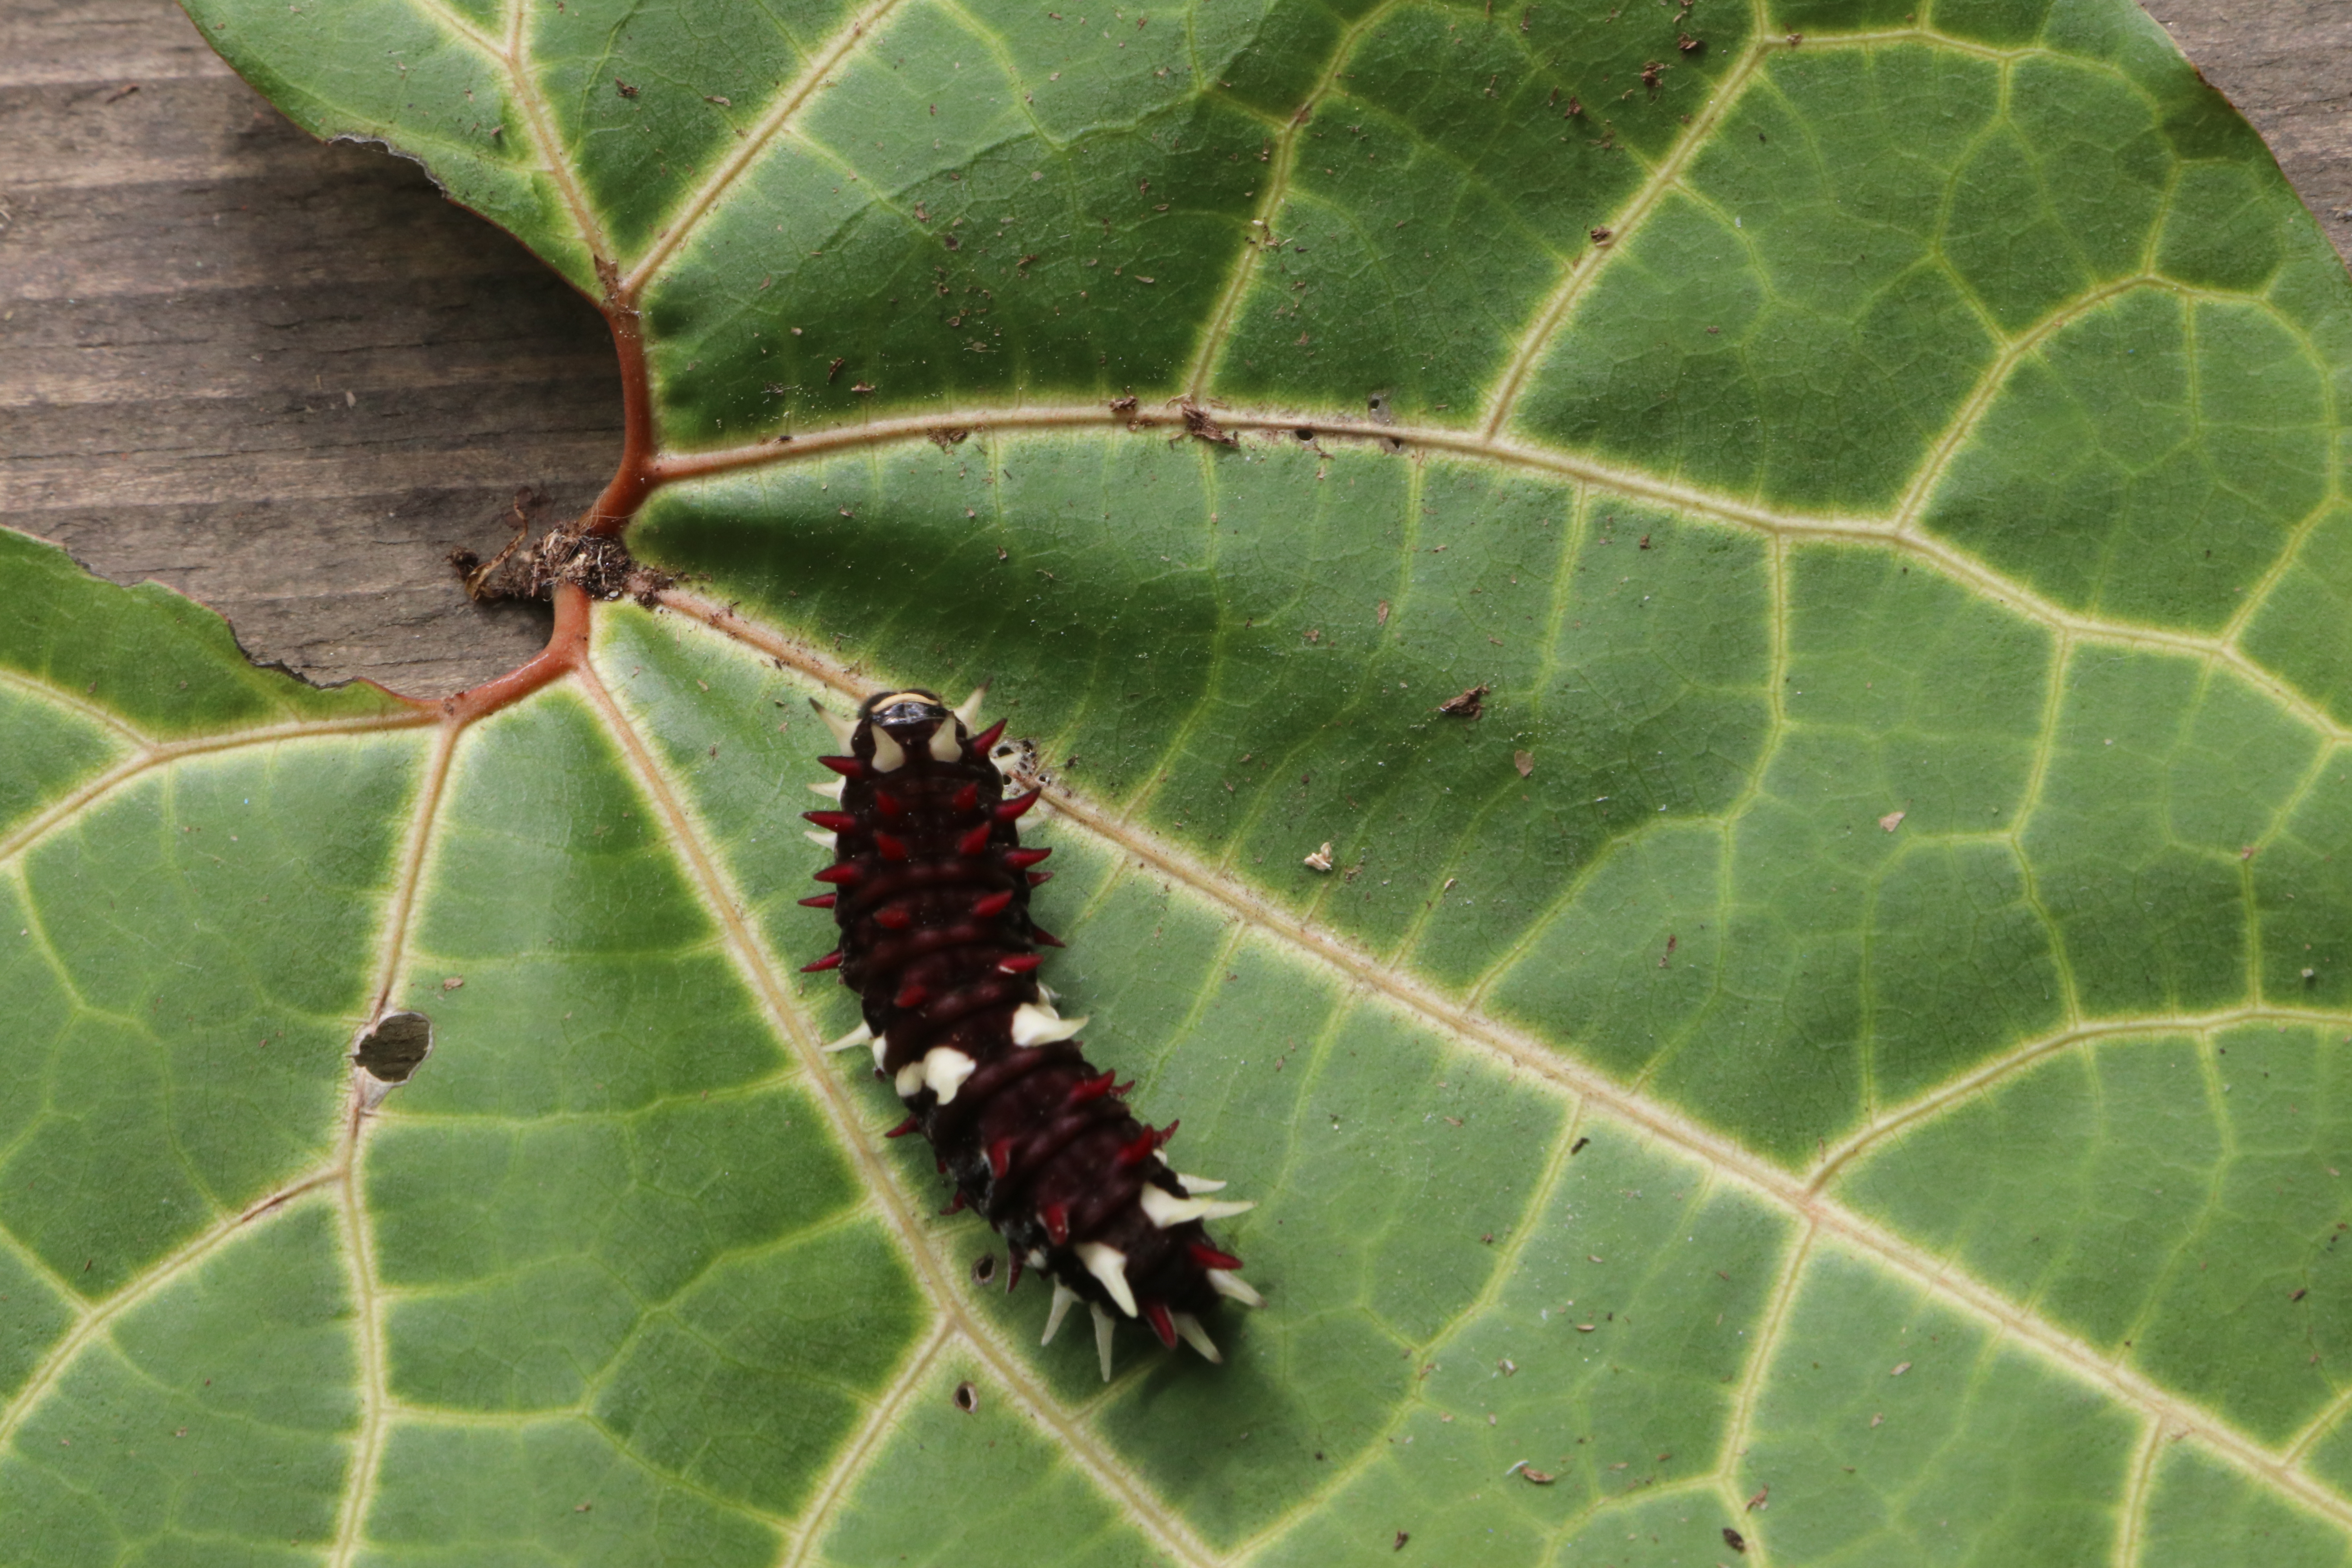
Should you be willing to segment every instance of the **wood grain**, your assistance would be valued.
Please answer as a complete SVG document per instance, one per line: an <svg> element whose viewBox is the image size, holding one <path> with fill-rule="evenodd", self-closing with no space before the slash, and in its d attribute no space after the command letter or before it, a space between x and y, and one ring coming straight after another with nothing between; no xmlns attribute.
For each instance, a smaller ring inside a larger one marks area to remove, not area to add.
<svg viewBox="0 0 2352 1568"><path fill-rule="evenodd" d="M366 676L416 695L442 695L520 665L548 636L543 609L469 604L445 562L451 548L497 549L518 489L543 492L551 517L586 507L614 467L622 430L614 349L600 316L506 235L444 201L418 168L373 148L312 142L230 74L170 0L0 0L0 505L9 524L58 540L109 577L161 580L224 611L250 653L320 681ZM2341 251L2352 257L2352 7L2338 0L2153 0L2150 10L2261 130Z"/></svg>
<svg viewBox="0 0 2352 1568"><path fill-rule="evenodd" d="M232 75L169 0L0 0L0 500L10 524L61 542L94 569L122 581L155 577L224 611L250 653L323 681L364 675L414 694L443 694L521 663L547 638L544 608L470 605L445 560L454 546L495 551L518 489L536 488L566 510L589 503L619 452L620 403L611 340L600 315L504 233L445 201L418 167L373 147L314 142Z"/></svg>

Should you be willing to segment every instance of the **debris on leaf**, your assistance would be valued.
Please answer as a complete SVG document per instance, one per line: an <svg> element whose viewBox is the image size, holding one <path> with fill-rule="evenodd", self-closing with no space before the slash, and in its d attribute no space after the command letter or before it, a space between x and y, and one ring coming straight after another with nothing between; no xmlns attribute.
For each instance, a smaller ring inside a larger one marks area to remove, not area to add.
<svg viewBox="0 0 2352 1568"><path fill-rule="evenodd" d="M1318 850L1304 858L1304 863L1307 868L1321 872L1328 873L1333 868L1333 847L1330 841L1325 841Z"/></svg>
<svg viewBox="0 0 2352 1568"><path fill-rule="evenodd" d="M1217 424L1208 410L1188 396L1179 400L1179 408L1185 424L1186 433L1197 439L1212 444L1238 447L1238 437Z"/></svg>
<svg viewBox="0 0 2352 1568"><path fill-rule="evenodd" d="M619 537L593 531L599 515L592 510L551 529L536 544L525 544L526 532L520 532L488 563L466 550L450 555L469 598L480 603L550 598L558 584L572 584L601 602L629 597L651 609L659 594L675 584L676 576L635 563ZM524 492L518 492L517 511L522 510Z"/></svg>
<svg viewBox="0 0 2352 1568"><path fill-rule="evenodd" d="M1722 1529L1722 1537L1727 1546L1736 1552L1744 1553L1747 1550L1747 1542L1739 1531L1728 1525Z"/></svg>
<svg viewBox="0 0 2352 1568"><path fill-rule="evenodd" d="M1517 750L1513 752L1513 760L1515 768L1523 778L1531 777L1534 765L1534 758L1530 752L1524 750Z"/></svg>
<svg viewBox="0 0 2352 1568"><path fill-rule="evenodd" d="M1483 698L1492 690L1488 685L1481 684L1465 690L1438 706L1435 710L1442 714L1474 720L1479 719L1483 713Z"/></svg>
<svg viewBox="0 0 2352 1568"><path fill-rule="evenodd" d="M1896 810L1879 818L1878 825L1882 830L1890 834L1895 833L1908 814L1903 810Z"/></svg>

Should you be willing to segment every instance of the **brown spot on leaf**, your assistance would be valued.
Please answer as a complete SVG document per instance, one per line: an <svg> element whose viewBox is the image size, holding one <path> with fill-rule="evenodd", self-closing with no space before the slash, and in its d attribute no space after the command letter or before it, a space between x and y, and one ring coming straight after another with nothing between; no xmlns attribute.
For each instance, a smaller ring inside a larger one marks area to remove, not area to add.
<svg viewBox="0 0 2352 1568"><path fill-rule="evenodd" d="M385 1084L404 1083L429 1054L432 1047L432 1028L428 1016L414 1011L400 1011L382 1016L357 1042L351 1056L354 1065Z"/></svg>

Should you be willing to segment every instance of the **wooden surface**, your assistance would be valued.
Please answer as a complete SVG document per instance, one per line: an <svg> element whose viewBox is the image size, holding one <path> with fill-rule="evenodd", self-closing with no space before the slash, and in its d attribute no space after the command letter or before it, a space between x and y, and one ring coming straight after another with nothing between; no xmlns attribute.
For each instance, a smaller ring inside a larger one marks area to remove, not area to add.
<svg viewBox="0 0 2352 1568"><path fill-rule="evenodd" d="M470 605L445 561L455 546L494 552L519 489L542 491L549 518L586 506L619 452L619 402L611 342L597 313L502 233L443 201L419 169L373 148L311 142L226 70L170 0L0 0L0 517L65 544L93 568L125 582L152 576L223 610L251 653L323 681L363 674L415 695L443 694L516 666L545 639L542 609ZM2340 250L2352 257L2352 4L2345 0L2151 0L2150 10L2263 132Z"/></svg>

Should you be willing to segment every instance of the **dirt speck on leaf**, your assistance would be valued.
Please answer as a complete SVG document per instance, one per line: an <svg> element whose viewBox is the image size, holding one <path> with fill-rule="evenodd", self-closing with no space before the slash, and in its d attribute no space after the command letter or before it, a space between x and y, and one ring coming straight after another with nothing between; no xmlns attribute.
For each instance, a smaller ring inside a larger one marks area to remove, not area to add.
<svg viewBox="0 0 2352 1568"><path fill-rule="evenodd" d="M1481 684L1466 689L1436 707L1435 710L1441 714L1473 720L1480 719L1483 714L1483 698L1492 690L1488 685ZM1523 766L1520 771L1525 774L1528 770Z"/></svg>
<svg viewBox="0 0 2352 1568"><path fill-rule="evenodd" d="M1222 427L1205 407L1187 396L1178 404L1185 425L1186 433L1195 438L1210 444L1238 447L1238 437Z"/></svg>

